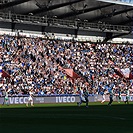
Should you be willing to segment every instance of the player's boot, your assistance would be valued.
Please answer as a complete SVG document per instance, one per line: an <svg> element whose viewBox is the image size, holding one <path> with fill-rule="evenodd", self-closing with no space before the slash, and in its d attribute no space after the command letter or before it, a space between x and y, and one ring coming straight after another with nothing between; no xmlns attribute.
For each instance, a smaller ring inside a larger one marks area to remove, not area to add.
<svg viewBox="0 0 133 133"><path fill-rule="evenodd" d="M80 102L77 102L77 104L80 108Z"/></svg>

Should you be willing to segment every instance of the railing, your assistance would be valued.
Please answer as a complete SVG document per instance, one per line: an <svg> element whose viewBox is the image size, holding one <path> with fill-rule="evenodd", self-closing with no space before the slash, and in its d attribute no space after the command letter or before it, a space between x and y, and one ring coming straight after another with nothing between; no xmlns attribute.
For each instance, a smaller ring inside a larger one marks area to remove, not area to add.
<svg viewBox="0 0 133 133"><path fill-rule="evenodd" d="M41 17L37 16L29 15L22 15L18 14L6 13L0 12L0 21L6 22L10 22L26 24L31 24L45 26L59 27L75 29L80 28L78 29L93 31L109 32L118 33L128 33L132 32L133 27L131 26L115 25L105 24L93 23L89 23L86 21L82 21L84 22L77 20L68 20L53 18L49 18L46 16Z"/></svg>

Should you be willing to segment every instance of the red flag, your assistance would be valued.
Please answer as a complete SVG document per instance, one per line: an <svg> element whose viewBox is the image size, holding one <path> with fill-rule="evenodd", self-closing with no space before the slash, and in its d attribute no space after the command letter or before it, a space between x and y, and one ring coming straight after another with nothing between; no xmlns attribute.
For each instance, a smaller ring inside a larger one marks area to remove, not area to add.
<svg viewBox="0 0 133 133"><path fill-rule="evenodd" d="M10 75L6 72L3 70L2 71L2 77L9 78L10 78Z"/></svg>
<svg viewBox="0 0 133 133"><path fill-rule="evenodd" d="M66 74L70 77L73 78L80 78L80 76L76 73L72 70L74 69L64 69Z"/></svg>
<svg viewBox="0 0 133 133"><path fill-rule="evenodd" d="M133 69L132 69L129 75L129 79L133 79Z"/></svg>
<svg viewBox="0 0 133 133"><path fill-rule="evenodd" d="M117 75L122 78L125 76L123 74L118 67L115 67L114 70Z"/></svg>
<svg viewBox="0 0 133 133"><path fill-rule="evenodd" d="M110 60L107 62L111 65L115 63L114 62Z"/></svg>

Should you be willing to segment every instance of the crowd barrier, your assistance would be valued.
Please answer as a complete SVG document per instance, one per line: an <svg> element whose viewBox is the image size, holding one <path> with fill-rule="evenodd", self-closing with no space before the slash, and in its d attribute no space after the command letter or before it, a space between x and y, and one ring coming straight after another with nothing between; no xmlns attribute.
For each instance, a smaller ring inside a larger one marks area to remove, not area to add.
<svg viewBox="0 0 133 133"><path fill-rule="evenodd" d="M80 99L79 95L55 95L51 96L35 96L33 99L35 104L36 103L72 103L79 102L80 100ZM9 97L9 104L25 104L28 100L28 96L11 96L13 97ZM89 96L88 98L90 103L91 102L101 102L102 100L102 96L100 95L96 95L94 96ZM1 105L4 101L4 97L0 97L0 103ZM130 95L129 97L129 101L133 101L133 95ZM121 97L121 101L125 101L123 100L127 97L124 95L122 96ZM106 101L109 101L109 95L106 95ZM117 98L119 97L115 96L113 97L114 101L117 101Z"/></svg>

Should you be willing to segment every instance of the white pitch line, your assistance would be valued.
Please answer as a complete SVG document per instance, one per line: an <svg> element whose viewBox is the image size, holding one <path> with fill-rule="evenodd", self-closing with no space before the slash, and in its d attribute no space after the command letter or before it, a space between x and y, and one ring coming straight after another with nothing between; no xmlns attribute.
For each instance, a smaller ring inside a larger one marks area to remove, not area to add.
<svg viewBox="0 0 133 133"><path fill-rule="evenodd" d="M105 118L103 117L108 118L116 119L123 120L127 120L124 118L120 117L108 116L99 116L95 115L98 117L100 117Z"/></svg>

